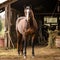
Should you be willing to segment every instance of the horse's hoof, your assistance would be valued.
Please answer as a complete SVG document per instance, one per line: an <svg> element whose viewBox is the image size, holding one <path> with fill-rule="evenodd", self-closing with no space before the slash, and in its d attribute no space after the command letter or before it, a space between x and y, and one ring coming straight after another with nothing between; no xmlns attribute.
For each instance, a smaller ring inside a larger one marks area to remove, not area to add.
<svg viewBox="0 0 60 60"><path fill-rule="evenodd" d="M20 57L22 55L20 52Z"/></svg>
<svg viewBox="0 0 60 60"><path fill-rule="evenodd" d="M18 56L20 56L20 53L18 53Z"/></svg>
<svg viewBox="0 0 60 60"><path fill-rule="evenodd" d="M35 56L32 56L33 59Z"/></svg>
<svg viewBox="0 0 60 60"><path fill-rule="evenodd" d="M20 54L17 55L20 56Z"/></svg>
<svg viewBox="0 0 60 60"><path fill-rule="evenodd" d="M26 56L24 56L24 59L26 59Z"/></svg>

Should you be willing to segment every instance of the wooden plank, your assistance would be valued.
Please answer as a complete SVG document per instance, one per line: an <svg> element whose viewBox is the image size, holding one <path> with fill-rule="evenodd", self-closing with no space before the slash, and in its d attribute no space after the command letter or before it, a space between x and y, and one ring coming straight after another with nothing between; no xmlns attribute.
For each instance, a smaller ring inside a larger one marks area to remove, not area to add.
<svg viewBox="0 0 60 60"><path fill-rule="evenodd" d="M18 0L10 0L5 2L1 4L0 5L0 9L4 8L5 6L13 3L17 1Z"/></svg>

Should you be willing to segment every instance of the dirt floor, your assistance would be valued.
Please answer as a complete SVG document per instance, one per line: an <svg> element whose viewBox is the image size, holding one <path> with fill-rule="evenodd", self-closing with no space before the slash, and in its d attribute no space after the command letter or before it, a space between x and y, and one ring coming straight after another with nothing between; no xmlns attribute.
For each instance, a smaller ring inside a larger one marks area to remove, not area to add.
<svg viewBox="0 0 60 60"><path fill-rule="evenodd" d="M23 56L18 56L17 51L17 49L10 49L6 50L4 49L0 49L0 60L56 60L60 60L60 48L53 48L53 49L45 47L35 47L35 56L36 57L32 58L31 51L31 47L27 48L27 57L28 58L24 59Z"/></svg>

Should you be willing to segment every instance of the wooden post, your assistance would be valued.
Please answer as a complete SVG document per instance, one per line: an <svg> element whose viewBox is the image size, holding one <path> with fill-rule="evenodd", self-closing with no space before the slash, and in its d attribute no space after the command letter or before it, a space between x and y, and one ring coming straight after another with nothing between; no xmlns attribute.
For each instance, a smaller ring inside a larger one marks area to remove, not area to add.
<svg viewBox="0 0 60 60"><path fill-rule="evenodd" d="M10 5L7 5L5 8L5 29L6 27L5 36L5 47L11 48L10 47L10 36L9 38L10 32L10 24L11 14L10 16L11 12L11 8Z"/></svg>
<svg viewBox="0 0 60 60"><path fill-rule="evenodd" d="M9 39L8 42L8 48L10 48L10 44L11 40L10 42L11 38L10 36L9 38L10 35L10 29L11 21L10 23L11 17L11 8L9 4L8 6L8 16L9 14L8 19L8 24L9 22L8 27L8 32L9 30L8 34L8 39Z"/></svg>
<svg viewBox="0 0 60 60"><path fill-rule="evenodd" d="M8 46L7 42L8 44L8 32L7 34L8 28L8 19L7 10L8 10L6 5L5 10L5 48L9 47Z"/></svg>

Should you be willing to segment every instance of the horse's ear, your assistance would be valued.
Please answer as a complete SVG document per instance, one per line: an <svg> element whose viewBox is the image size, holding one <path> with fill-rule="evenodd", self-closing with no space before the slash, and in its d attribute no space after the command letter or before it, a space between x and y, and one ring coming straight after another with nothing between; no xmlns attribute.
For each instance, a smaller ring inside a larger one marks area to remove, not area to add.
<svg viewBox="0 0 60 60"><path fill-rule="evenodd" d="M32 9L32 5L31 4L27 5L29 4L25 5L24 5L23 9L24 8L25 10L26 6L30 6L31 10Z"/></svg>
<svg viewBox="0 0 60 60"><path fill-rule="evenodd" d="M31 9L32 9L32 5L29 5Z"/></svg>
<svg viewBox="0 0 60 60"><path fill-rule="evenodd" d="M26 5L24 5L23 7L25 10L26 6Z"/></svg>

